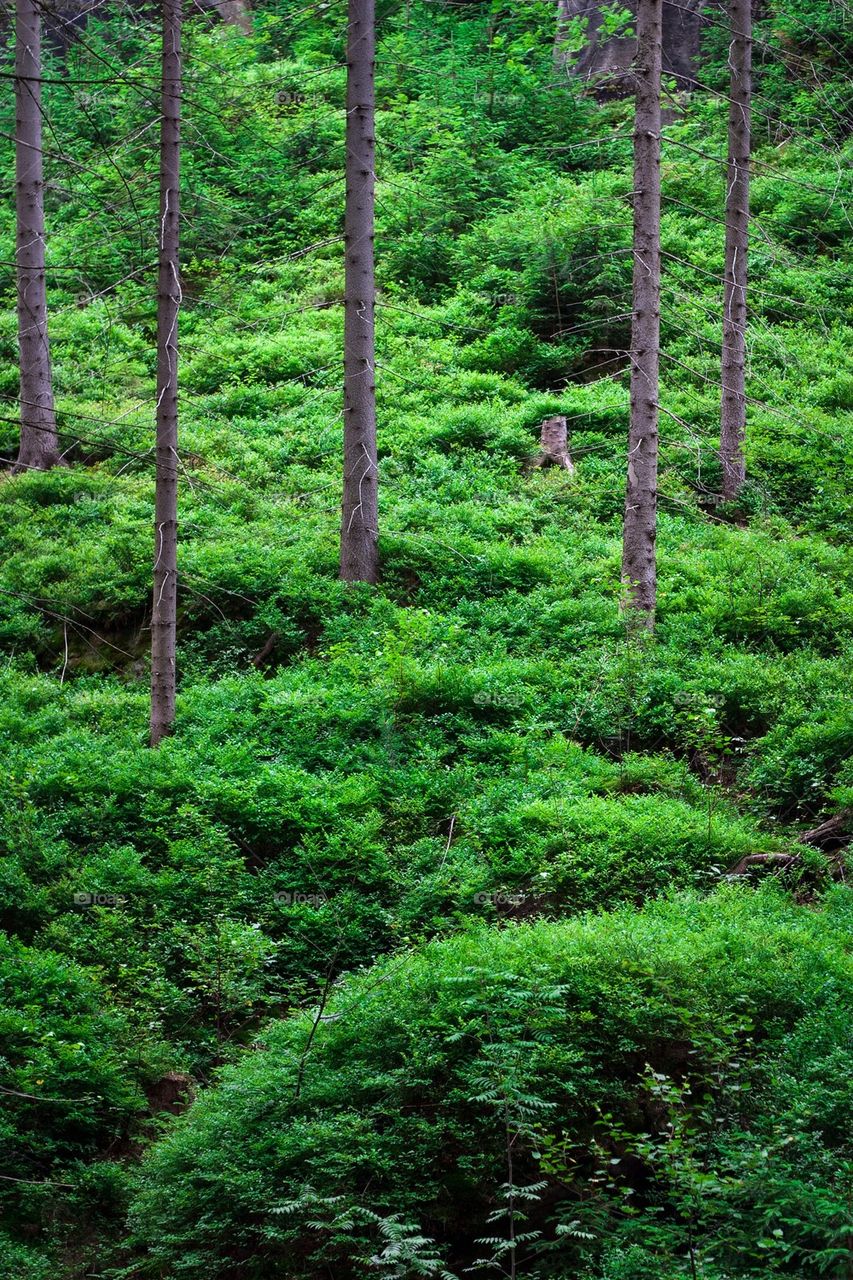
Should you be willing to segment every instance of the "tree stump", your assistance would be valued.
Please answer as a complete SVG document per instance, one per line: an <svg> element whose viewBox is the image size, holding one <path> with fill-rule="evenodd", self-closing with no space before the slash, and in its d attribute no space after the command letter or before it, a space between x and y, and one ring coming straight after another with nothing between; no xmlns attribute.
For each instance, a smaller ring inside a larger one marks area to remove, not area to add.
<svg viewBox="0 0 853 1280"><path fill-rule="evenodd" d="M540 430L540 453L534 464L535 467L558 466L572 474L576 471L568 449L567 421L565 416L556 416L543 420Z"/></svg>

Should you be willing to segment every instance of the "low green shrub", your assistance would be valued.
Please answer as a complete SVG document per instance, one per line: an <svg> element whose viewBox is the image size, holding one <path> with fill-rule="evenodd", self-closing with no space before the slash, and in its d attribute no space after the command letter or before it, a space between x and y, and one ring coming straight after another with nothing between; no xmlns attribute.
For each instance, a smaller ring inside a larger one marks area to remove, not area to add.
<svg viewBox="0 0 853 1280"><path fill-rule="evenodd" d="M844 1119L853 1083L844 1049L850 1042L850 894L836 891L818 912L791 906L776 892L724 891L705 899L681 897L635 912L466 934L393 959L341 985L316 1011L266 1030L262 1048L225 1073L150 1155L141 1170L132 1211L133 1236L142 1252L131 1274L231 1277L237 1274L366 1277L388 1265L402 1275L489 1273L515 1259L521 1274L645 1277L656 1254L659 1275L755 1277L818 1274L842 1277L846 1263L845 1175L852 1155Z"/></svg>

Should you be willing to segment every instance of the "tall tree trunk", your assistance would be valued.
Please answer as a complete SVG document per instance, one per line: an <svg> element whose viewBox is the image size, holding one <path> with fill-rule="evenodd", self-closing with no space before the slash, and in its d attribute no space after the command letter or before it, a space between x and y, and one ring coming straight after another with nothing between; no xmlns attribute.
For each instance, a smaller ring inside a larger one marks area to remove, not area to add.
<svg viewBox="0 0 853 1280"><path fill-rule="evenodd" d="M162 13L163 36L161 98L159 255L158 281L155 521L152 618L151 721L150 742L155 747L172 729L175 715L177 570L178 381L178 318L181 299L179 247L180 130L182 58L181 48L182 0L163 0Z"/></svg>
<svg viewBox="0 0 853 1280"><path fill-rule="evenodd" d="M374 280L374 83L375 27L374 0L349 0L348 12L346 128L345 293L344 360L344 472L339 576L344 580L374 583L378 580L377 511L378 478L376 440L374 326L375 285Z"/></svg>
<svg viewBox="0 0 853 1280"><path fill-rule="evenodd" d="M723 473L722 494L727 501L737 498L745 479L744 445L746 422L745 377L750 163L751 141L751 89L752 23L751 0L730 0L729 8L731 32L729 60L731 73L729 106L722 365L721 437L720 452Z"/></svg>
<svg viewBox="0 0 853 1280"><path fill-rule="evenodd" d="M556 9L555 37L553 48L553 54L555 61L559 64L561 60L561 45L564 37L565 27L568 15L568 0L557 0Z"/></svg>
<svg viewBox="0 0 853 1280"><path fill-rule="evenodd" d="M639 0L637 10L636 106L634 140L633 307L629 438L622 563L622 577L627 589L626 607L637 610L646 626L653 627L656 602L656 552L660 298L660 169L662 0Z"/></svg>
<svg viewBox="0 0 853 1280"><path fill-rule="evenodd" d="M41 18L37 0L18 0L16 14L15 100L16 104L16 216L17 309L20 361L20 448L14 471L49 469L61 460L55 416L47 322L41 99Z"/></svg>

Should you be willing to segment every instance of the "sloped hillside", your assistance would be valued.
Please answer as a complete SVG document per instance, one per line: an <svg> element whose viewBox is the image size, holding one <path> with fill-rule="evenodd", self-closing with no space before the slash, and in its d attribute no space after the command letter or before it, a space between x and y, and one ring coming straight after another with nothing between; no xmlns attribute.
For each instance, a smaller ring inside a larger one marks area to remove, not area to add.
<svg viewBox="0 0 853 1280"><path fill-rule="evenodd" d="M66 467L0 479L2 919L2 1275L10 1280L93 1277L349 1277L487 1274L617 1280L850 1275L847 956L844 850L852 801L850 466L852 432L849 47L836 6L803 0L762 16L757 67L746 489L739 505L719 505L718 435L726 37L718 14L704 31L700 89L671 88L663 148L662 450L657 633L637 638L618 609L630 336L631 102L597 98L553 62L553 6L415 1L380 13L377 126L377 369L382 583L373 590L339 583L344 75L339 4L258 6L252 32L188 18L181 392L179 691L176 733L153 754L147 746L156 249L156 37L144 13L102 11L54 64L44 87L52 353ZM17 431L13 216L8 198L2 228L2 455L12 461ZM533 468L541 420L566 414L576 474Z"/></svg>

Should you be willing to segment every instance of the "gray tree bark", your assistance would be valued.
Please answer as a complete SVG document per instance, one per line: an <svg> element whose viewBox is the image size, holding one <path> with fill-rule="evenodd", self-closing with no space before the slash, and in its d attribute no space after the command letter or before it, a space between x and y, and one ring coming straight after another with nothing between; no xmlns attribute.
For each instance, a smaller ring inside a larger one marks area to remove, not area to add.
<svg viewBox="0 0 853 1280"><path fill-rule="evenodd" d="M540 427L540 452L534 465L541 468L554 465L573 474L575 470L569 451L567 420L563 414L543 420Z"/></svg>
<svg viewBox="0 0 853 1280"><path fill-rule="evenodd" d="M56 426L47 320L41 97L41 16L36 0L18 0L16 12L15 92L16 113L16 225L17 308L20 372L20 446L14 472L49 469L60 461L60 448Z"/></svg>
<svg viewBox="0 0 853 1280"><path fill-rule="evenodd" d="M374 190L375 180L374 91L375 23L374 0L349 0L348 11L346 122L345 291L344 354L344 468L340 560L340 579L375 583L378 579L378 479L376 433L374 325L375 284L374 277Z"/></svg>
<svg viewBox="0 0 853 1280"><path fill-rule="evenodd" d="M633 298L629 436L622 562L622 576L626 589L625 607L636 610L645 627L653 628L656 603L656 552L660 303L660 197L661 57L661 0L638 0L637 13L636 105L634 137Z"/></svg>
<svg viewBox="0 0 853 1280"><path fill-rule="evenodd" d="M746 351L749 208L750 191L752 18L751 0L730 0L731 41L729 59L731 73L729 106L722 365L721 437L722 493L726 500L736 499L745 481L744 444L746 429L745 369Z"/></svg>
<svg viewBox="0 0 853 1280"><path fill-rule="evenodd" d="M163 39L161 85L159 265L158 270L155 518L152 617L151 708L150 741L153 747L172 731L175 713L176 665L178 415L178 318L181 299L179 245L180 136L182 77L182 0L162 0Z"/></svg>

